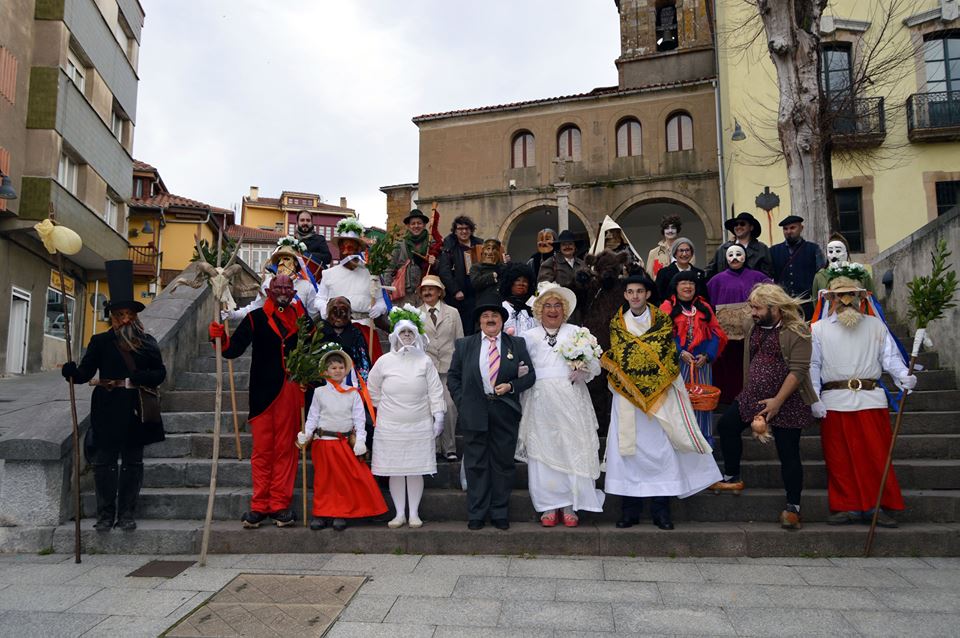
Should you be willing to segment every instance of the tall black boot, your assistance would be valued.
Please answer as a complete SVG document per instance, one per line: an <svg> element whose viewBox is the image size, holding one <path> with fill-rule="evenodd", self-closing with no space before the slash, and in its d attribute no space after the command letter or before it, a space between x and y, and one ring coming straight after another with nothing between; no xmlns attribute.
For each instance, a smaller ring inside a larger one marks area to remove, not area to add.
<svg viewBox="0 0 960 638"><path fill-rule="evenodd" d="M123 464L120 469L119 478L118 501L119 510L116 525L121 530L128 531L136 529L136 524L134 518L137 501L143 480L144 466L140 464Z"/></svg>
<svg viewBox="0 0 960 638"><path fill-rule="evenodd" d="M95 492L97 503L97 521L93 527L99 531L108 531L113 527L116 511L116 506L118 487L118 469L116 464L108 465L94 465Z"/></svg>

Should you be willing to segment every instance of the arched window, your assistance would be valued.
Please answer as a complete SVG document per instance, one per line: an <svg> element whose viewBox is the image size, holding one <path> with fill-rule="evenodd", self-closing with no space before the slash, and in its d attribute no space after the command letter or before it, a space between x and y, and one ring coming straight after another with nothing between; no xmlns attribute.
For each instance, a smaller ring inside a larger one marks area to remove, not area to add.
<svg viewBox="0 0 960 638"><path fill-rule="evenodd" d="M534 135L528 131L522 131L514 135L512 146L512 167L517 168L535 166Z"/></svg>
<svg viewBox="0 0 960 638"><path fill-rule="evenodd" d="M669 117L666 124L667 148L667 152L689 150L693 149L693 132L692 119L690 115L684 112L678 112Z"/></svg>
<svg viewBox="0 0 960 638"><path fill-rule="evenodd" d="M616 133L616 151L617 157L641 156L641 142L642 141L641 128L639 121L634 118L625 118L618 123Z"/></svg>
<svg viewBox="0 0 960 638"><path fill-rule="evenodd" d="M566 125L560 129L557 139L557 156L562 159L568 159L574 161L581 161L581 131L576 125Z"/></svg>

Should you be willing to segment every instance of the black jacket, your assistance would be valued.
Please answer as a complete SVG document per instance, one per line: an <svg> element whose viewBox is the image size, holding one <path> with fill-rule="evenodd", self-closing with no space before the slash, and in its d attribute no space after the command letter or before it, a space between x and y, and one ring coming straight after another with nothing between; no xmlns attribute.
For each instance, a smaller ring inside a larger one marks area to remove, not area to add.
<svg viewBox="0 0 960 638"><path fill-rule="evenodd" d="M674 262L660 269L655 280L658 294L657 302L662 302L670 298L673 291L670 287L670 283L672 279L679 271L676 262ZM696 294L709 302L709 296L707 290L706 283L707 279L705 271L694 266L690 267L697 279L695 283L696 289Z"/></svg>
<svg viewBox="0 0 960 638"><path fill-rule="evenodd" d="M117 451L128 445L144 445L164 440L162 423L145 425L139 421L139 390L119 388L114 389L98 386L93 391L91 401L91 426L93 430L93 448ZM99 378L105 380L118 380L129 378L132 384L155 388L165 381L166 372L157 342L151 335L145 335L140 352L131 352L137 370L132 373L120 353L117 338L112 329L92 337L73 377L74 384L86 383L99 373Z"/></svg>
<svg viewBox="0 0 960 638"><path fill-rule="evenodd" d="M306 245L306 251L311 254L309 255L313 260L321 263L325 267L330 265L332 258L326 239L323 236L313 232L312 234L304 238L298 236L297 239Z"/></svg>
<svg viewBox="0 0 960 638"><path fill-rule="evenodd" d="M746 256L746 267L762 272L769 277L773 278L773 263L768 246L756 239L752 239L744 249ZM708 279L727 269L726 250L736 242L731 240L723 243L716 252L713 259L707 267L706 272Z"/></svg>
<svg viewBox="0 0 960 638"><path fill-rule="evenodd" d="M469 272L465 267L461 252L458 248L458 240L453 233L444 238L438 265L438 274L445 288L445 301L450 304L455 305L459 303L454 298L457 292L463 292L466 297L474 297L474 292L470 283ZM476 237L471 237L471 246L482 244L482 240Z"/></svg>

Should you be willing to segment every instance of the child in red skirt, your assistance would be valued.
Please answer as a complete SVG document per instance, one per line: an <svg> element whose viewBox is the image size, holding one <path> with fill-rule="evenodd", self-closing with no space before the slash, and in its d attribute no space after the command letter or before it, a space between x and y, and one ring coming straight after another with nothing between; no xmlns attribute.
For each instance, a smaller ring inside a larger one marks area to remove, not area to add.
<svg viewBox="0 0 960 638"><path fill-rule="evenodd" d="M321 358L319 364L327 383L315 389L303 432L297 434L297 445L302 448L312 440L312 457L314 472L313 506L310 527L314 531L326 527L328 518L332 518L332 527L338 532L346 528L346 519L376 516L385 513L388 508L368 466L356 458L366 453L365 413L361 396L357 388L341 385L354 364L345 351L337 349L328 351ZM348 441L351 431L357 436L352 450Z"/></svg>

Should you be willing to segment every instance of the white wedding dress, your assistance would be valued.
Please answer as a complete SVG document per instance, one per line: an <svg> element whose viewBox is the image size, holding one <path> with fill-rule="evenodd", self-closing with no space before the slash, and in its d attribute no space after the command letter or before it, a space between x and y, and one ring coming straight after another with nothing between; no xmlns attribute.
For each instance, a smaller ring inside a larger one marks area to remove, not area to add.
<svg viewBox="0 0 960 638"><path fill-rule="evenodd" d="M540 512L571 506L575 510L601 512L605 494L596 488L596 481L600 474L598 424L586 383L600 372L599 360L592 361L588 367L586 380L572 384L568 377L571 369L567 361L548 344L545 331L541 325L523 334L537 377L534 386L521 395L522 411L516 459L528 463L528 490L535 509ZM563 323L557 336L557 342L562 343L579 327Z"/></svg>

